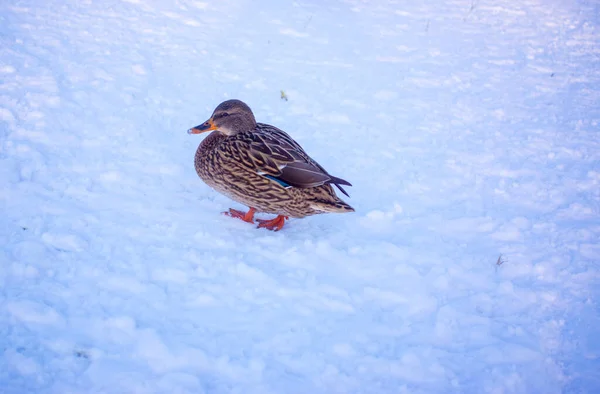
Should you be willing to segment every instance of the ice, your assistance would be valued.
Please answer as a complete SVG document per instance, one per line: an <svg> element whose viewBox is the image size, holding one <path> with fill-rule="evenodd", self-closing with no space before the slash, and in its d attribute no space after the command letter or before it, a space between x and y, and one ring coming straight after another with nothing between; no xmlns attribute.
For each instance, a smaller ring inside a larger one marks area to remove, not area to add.
<svg viewBox="0 0 600 394"><path fill-rule="evenodd" d="M34 301L16 301L6 303L5 309L11 317L26 324L43 325L56 325L62 323L62 316L57 311L52 308Z"/></svg>

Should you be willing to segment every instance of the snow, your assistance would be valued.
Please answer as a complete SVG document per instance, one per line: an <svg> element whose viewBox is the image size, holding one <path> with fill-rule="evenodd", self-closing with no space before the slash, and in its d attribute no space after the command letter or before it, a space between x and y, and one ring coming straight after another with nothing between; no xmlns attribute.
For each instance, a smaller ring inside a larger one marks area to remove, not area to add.
<svg viewBox="0 0 600 394"><path fill-rule="evenodd" d="M600 10L596 1L506 0L402 2L349 0L333 2L219 1L36 1L0 2L0 298L0 393L590 393L600 391L600 289L600 141ZM285 129L332 174L349 180L353 214L315 216L290 222L277 234L219 214L229 207L243 208L205 186L194 172L193 156L203 136L189 136L185 131L207 119L216 105L228 98L239 98L250 104L258 120Z"/></svg>

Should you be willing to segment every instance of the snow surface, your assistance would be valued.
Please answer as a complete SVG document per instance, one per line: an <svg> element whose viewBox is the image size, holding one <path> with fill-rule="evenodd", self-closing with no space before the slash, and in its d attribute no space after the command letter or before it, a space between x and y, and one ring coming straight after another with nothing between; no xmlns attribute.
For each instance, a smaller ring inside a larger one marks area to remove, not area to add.
<svg viewBox="0 0 600 394"><path fill-rule="evenodd" d="M0 393L600 393L600 217L600 5L594 0L274 1L21 0L0 2ZM205 120L219 102L238 97L251 105L258 119L289 131L328 171L353 183L348 201L357 213L292 220L277 234L219 214L230 207L243 208L203 185L193 169L193 155L203 136L189 136L185 130Z"/></svg>

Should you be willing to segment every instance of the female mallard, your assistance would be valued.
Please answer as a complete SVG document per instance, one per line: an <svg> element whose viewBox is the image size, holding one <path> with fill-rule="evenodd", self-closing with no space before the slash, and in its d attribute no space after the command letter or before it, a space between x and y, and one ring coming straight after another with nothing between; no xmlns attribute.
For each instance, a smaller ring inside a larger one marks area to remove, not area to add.
<svg viewBox="0 0 600 394"><path fill-rule="evenodd" d="M257 220L260 227L276 231L281 229L288 217L301 218L310 215L333 212L354 212L353 208L337 197L331 185L336 185L344 194L349 196L340 185L352 186L349 182L331 175L305 152L300 145L282 130L267 124L257 123L251 109L241 100L228 100L217 106L212 115L206 122L187 131L190 135L215 130L200 143L195 155L195 168L201 179L212 188L236 201L249 207L248 213L231 209L226 214L253 224L256 211L279 215L271 220Z"/></svg>

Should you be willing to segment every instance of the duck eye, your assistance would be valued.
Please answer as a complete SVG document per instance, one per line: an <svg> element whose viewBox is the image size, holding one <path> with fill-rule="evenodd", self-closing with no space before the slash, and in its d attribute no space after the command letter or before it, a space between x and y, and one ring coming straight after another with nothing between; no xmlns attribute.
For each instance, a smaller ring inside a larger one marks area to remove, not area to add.
<svg viewBox="0 0 600 394"><path fill-rule="evenodd" d="M220 117L225 117L230 115L226 112L224 112L220 114Z"/></svg>

